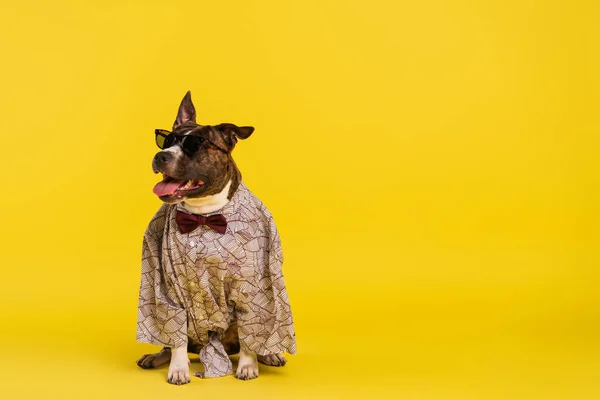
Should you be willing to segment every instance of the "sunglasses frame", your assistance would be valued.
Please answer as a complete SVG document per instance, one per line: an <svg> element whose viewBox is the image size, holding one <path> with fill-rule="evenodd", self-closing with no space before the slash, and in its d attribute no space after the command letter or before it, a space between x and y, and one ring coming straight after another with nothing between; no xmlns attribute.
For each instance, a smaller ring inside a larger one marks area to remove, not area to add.
<svg viewBox="0 0 600 400"><path fill-rule="evenodd" d="M170 131L162 129L155 129L155 141L157 146L162 150L171 147L179 142L183 150L190 156L196 153L203 143L207 143L214 148L226 154L230 153L229 152L204 137L195 135L178 135L174 134ZM185 145L186 139L189 140L192 138L198 144L193 151L186 149ZM165 147L164 144L169 137L173 137L174 139L173 143ZM162 147L159 143L159 137L163 137L163 144Z"/></svg>

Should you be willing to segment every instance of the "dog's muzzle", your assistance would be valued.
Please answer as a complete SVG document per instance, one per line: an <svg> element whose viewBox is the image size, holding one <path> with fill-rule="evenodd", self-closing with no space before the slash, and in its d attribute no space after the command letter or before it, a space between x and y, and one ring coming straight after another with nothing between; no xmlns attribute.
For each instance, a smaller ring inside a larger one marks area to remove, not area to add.
<svg viewBox="0 0 600 400"><path fill-rule="evenodd" d="M153 159L152 164L154 174L155 173L162 171L166 168L166 165L174 159L174 156L172 152L162 151L157 153Z"/></svg>

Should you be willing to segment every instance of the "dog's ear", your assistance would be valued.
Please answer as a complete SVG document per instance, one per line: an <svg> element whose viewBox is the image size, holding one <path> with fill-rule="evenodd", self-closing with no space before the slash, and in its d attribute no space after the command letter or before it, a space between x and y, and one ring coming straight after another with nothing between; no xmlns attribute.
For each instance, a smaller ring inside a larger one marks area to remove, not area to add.
<svg viewBox="0 0 600 400"><path fill-rule="evenodd" d="M215 127L222 133L225 142L230 152L234 147L238 139L246 139L251 136L254 131L254 127L249 126L245 126L239 127L233 124L227 123L223 123Z"/></svg>
<svg viewBox="0 0 600 400"><path fill-rule="evenodd" d="M173 131L179 126L187 122L196 122L196 113L195 108L192 102L191 95L191 91L188 91L182 100L180 105L176 119L173 126Z"/></svg>

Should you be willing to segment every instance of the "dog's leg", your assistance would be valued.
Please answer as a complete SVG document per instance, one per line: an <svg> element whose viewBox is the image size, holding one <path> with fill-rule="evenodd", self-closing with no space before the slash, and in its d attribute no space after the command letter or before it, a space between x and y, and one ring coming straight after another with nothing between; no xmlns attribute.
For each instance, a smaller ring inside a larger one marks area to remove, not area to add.
<svg viewBox="0 0 600 400"><path fill-rule="evenodd" d="M172 384L180 385L185 384L190 382L190 378L189 367L190 362L187 353L187 346L185 347L181 347L173 348L171 352L171 360L168 372L168 377L167 381Z"/></svg>
<svg viewBox="0 0 600 400"><path fill-rule="evenodd" d="M270 366L284 366L287 362L286 358L280 353L275 353L277 354L261 355L257 355L257 361L260 363Z"/></svg>
<svg viewBox="0 0 600 400"><path fill-rule="evenodd" d="M139 358L136 363L140 367L144 369L156 368L169 362L171 355L171 349L165 346L160 352L151 354L146 354Z"/></svg>
<svg viewBox="0 0 600 400"><path fill-rule="evenodd" d="M252 352L248 352L241 349L239 355L239 360L237 369L236 374L236 378L243 380L248 380L253 379L258 377L258 367L256 353Z"/></svg>
<svg viewBox="0 0 600 400"><path fill-rule="evenodd" d="M240 350L240 346L238 334L237 329L238 331L237 323L233 322L228 328L225 332L223 339L221 341L228 355L238 354Z"/></svg>
<svg viewBox="0 0 600 400"><path fill-rule="evenodd" d="M137 365L144 369L156 368L168 363L171 358L171 349L168 347L164 347L161 351L157 353L147 354L144 355L137 360ZM188 337L188 345L187 349L188 353L198 354L202 347L199 343Z"/></svg>

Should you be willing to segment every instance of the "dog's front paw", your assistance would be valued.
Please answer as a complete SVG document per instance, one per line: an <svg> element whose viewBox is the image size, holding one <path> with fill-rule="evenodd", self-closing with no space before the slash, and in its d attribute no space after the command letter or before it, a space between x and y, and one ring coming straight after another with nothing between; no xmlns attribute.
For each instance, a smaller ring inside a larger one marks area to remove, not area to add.
<svg viewBox="0 0 600 400"><path fill-rule="evenodd" d="M258 368L257 359L255 353L240 351L239 358L238 366L236 372L236 378L243 380L247 380L254 379L258 377Z"/></svg>
<svg viewBox="0 0 600 400"><path fill-rule="evenodd" d="M168 348L163 348L160 352L151 354L146 354L139 358L136 363L140 367L144 369L148 369L155 368L168 363L171 357L171 350Z"/></svg>
<svg viewBox="0 0 600 400"><path fill-rule="evenodd" d="M168 380L167 378L168 383L177 385L181 385L186 384L190 382L189 364L189 360L186 360L187 362L172 361L169 367L168 376Z"/></svg>
<svg viewBox="0 0 600 400"><path fill-rule="evenodd" d="M287 362L286 358L282 355L282 354L278 353L276 354L262 355L258 355L257 358L258 362L270 366L284 366Z"/></svg>
<svg viewBox="0 0 600 400"><path fill-rule="evenodd" d="M236 378L240 379L241 380L249 380L254 379L258 377L258 366L256 365L247 365L239 367L238 368L236 372Z"/></svg>
<svg viewBox="0 0 600 400"><path fill-rule="evenodd" d="M190 378L189 367L190 363L189 359L187 355L187 347L179 347L171 349L171 360L168 372L167 382L171 384L180 385L185 384L190 382Z"/></svg>

